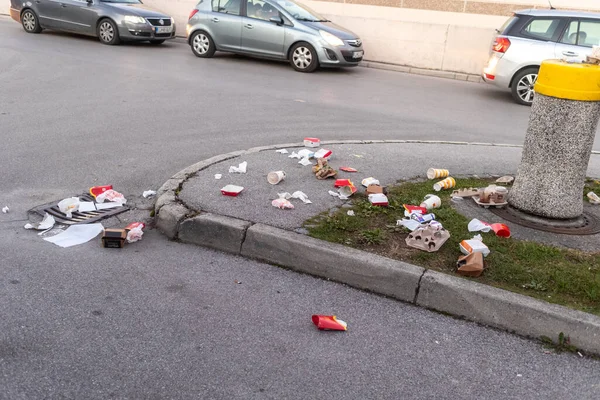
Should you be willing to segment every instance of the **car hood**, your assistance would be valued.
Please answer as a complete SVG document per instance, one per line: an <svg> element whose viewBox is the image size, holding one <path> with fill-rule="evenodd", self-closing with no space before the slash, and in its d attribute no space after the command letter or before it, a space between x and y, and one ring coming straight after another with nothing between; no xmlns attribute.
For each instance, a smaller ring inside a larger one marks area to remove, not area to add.
<svg viewBox="0 0 600 400"><path fill-rule="evenodd" d="M114 3L103 3L110 7L123 13L123 15L134 15L142 17L150 17L171 18L165 14L161 13L150 8L142 4L136 4Z"/></svg>
<svg viewBox="0 0 600 400"><path fill-rule="evenodd" d="M357 39L358 35L342 27L331 22L317 22L299 21L303 24L317 30L322 30L332 34L338 37L343 40Z"/></svg>

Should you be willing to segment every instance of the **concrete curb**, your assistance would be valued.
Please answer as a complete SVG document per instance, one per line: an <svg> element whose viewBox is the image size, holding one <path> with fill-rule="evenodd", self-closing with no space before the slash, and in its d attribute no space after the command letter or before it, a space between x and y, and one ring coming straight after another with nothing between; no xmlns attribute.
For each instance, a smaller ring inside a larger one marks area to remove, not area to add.
<svg viewBox="0 0 600 400"><path fill-rule="evenodd" d="M195 164L177 173L158 190L155 208L157 228L169 238L259 260L296 271L343 283L356 288L369 291L433 310L449 314L482 324L536 339L545 336L555 339L561 331L570 337L572 345L591 353L600 354L600 317L544 302L528 297L461 278L443 274L416 266L347 247L319 240L308 236L262 224L258 224L230 217L201 212L185 205L177 196L186 180L214 164L246 154L283 148L304 147L300 142L253 148L219 155ZM322 144L361 144L396 143L448 144L452 145L522 147L515 145L442 141L382 140L367 141L348 140L344 141L327 141Z"/></svg>
<svg viewBox="0 0 600 400"><path fill-rule="evenodd" d="M442 78L473 82L476 83L483 83L483 79L480 75L468 74L464 73L440 70L435 70L412 67L395 64L391 64L365 60L360 63L359 66L369 68L386 70L419 75Z"/></svg>

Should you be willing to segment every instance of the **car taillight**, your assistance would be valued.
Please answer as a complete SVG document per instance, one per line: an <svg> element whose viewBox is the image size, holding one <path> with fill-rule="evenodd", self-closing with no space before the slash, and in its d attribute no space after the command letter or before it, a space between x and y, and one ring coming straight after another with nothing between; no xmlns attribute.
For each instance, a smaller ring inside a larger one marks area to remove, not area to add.
<svg viewBox="0 0 600 400"><path fill-rule="evenodd" d="M188 20L192 18L199 10L197 9L193 9L190 14L188 18Z"/></svg>
<svg viewBox="0 0 600 400"><path fill-rule="evenodd" d="M510 40L508 38L502 37L497 37L492 46L493 51L497 52L504 53L508 50L511 44Z"/></svg>

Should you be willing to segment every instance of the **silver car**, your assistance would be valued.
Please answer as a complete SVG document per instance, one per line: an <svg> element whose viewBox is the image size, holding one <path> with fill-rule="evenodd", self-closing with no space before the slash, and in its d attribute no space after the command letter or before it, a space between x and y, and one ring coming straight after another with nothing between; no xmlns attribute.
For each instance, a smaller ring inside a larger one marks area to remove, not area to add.
<svg viewBox="0 0 600 400"><path fill-rule="evenodd" d="M357 66L364 56L362 42L357 35L329 21L307 7L290 0L201 0L190 14L187 29L188 41L194 54L199 57L212 57L217 50L277 60L287 60L295 70L303 72L313 72L318 66L331 67L350 67Z"/></svg>
<svg viewBox="0 0 600 400"><path fill-rule="evenodd" d="M498 35L494 38L488 62L483 71L483 79L487 82L511 91L513 98L518 104L531 105L534 97L534 88L541 62L547 59L564 59L576 62L584 61L592 51L592 46L600 46L600 14L580 12L552 10L523 10L515 13L498 31Z"/></svg>
<svg viewBox="0 0 600 400"><path fill-rule="evenodd" d="M10 15L15 21L20 22L25 30L30 33L39 33L44 29L60 30L98 37L102 43L110 45L118 44L121 40L136 41L148 41L153 44L162 44L165 40L174 38L176 31L174 19L159 12L148 9L138 0L11 0Z"/></svg>

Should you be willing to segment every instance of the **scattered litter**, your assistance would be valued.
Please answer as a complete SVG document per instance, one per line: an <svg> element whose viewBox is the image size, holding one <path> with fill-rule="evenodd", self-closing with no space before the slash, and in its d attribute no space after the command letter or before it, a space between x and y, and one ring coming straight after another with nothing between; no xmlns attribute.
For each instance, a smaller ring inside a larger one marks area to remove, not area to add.
<svg viewBox="0 0 600 400"><path fill-rule="evenodd" d="M5 214L9 212L10 210L8 206L6 206L2 208L2 213L6 213Z"/></svg>
<svg viewBox="0 0 600 400"><path fill-rule="evenodd" d="M445 178L449 176L449 170L445 169L439 169L432 168L428 169L427 174L428 179L434 179Z"/></svg>
<svg viewBox="0 0 600 400"><path fill-rule="evenodd" d="M483 273L484 267L483 254L479 252L475 252L470 254L459 257L457 264L457 273L463 276L478 277Z"/></svg>
<svg viewBox="0 0 600 400"><path fill-rule="evenodd" d="M222 178L222 174L215 174L214 177L216 180L220 180Z"/></svg>
<svg viewBox="0 0 600 400"><path fill-rule="evenodd" d="M72 198L68 198L61 200L58 204L58 206L61 212L65 214L67 218L72 218L72 213L78 211L79 205L80 202L78 197L70 197Z"/></svg>
<svg viewBox="0 0 600 400"><path fill-rule="evenodd" d="M313 166L312 169L317 179L321 180L336 176L337 172L333 168L329 166L327 160L320 158L317 161L317 165Z"/></svg>
<svg viewBox="0 0 600 400"><path fill-rule="evenodd" d="M239 167L231 166L230 165L229 172L230 173L246 173L247 171L247 161L244 161L237 166Z"/></svg>
<svg viewBox="0 0 600 400"><path fill-rule="evenodd" d="M416 230L417 229L422 226L419 222L413 219L403 219L401 220L397 220L397 226L402 226L410 230L411 232Z"/></svg>
<svg viewBox="0 0 600 400"><path fill-rule="evenodd" d="M510 184L514 181L514 177L510 176L502 176L496 180L496 183L503 184Z"/></svg>
<svg viewBox="0 0 600 400"><path fill-rule="evenodd" d="M372 177L370 177L362 180L361 183L364 187L368 187L370 185L380 185L380 182L376 179Z"/></svg>
<svg viewBox="0 0 600 400"><path fill-rule="evenodd" d="M479 196L482 189L474 188L461 188L463 189L454 190L452 193L452 197L466 198L467 197Z"/></svg>
<svg viewBox="0 0 600 400"><path fill-rule="evenodd" d="M331 316L323 315L312 315L312 320L319 330L326 330L347 331L347 323L341 320L338 320L336 316L332 315Z"/></svg>
<svg viewBox="0 0 600 400"><path fill-rule="evenodd" d="M600 196L599 196L595 193L591 191L587 194L588 199L591 204L599 205L600 203Z"/></svg>
<svg viewBox="0 0 600 400"><path fill-rule="evenodd" d="M60 234L48 238L44 238L44 240L57 245L63 248L69 247L85 243L91 240L100 234L104 229L101 223L72 225Z"/></svg>
<svg viewBox="0 0 600 400"><path fill-rule="evenodd" d="M234 280L234 283L237 284L242 284L242 282L237 280Z"/></svg>
<svg viewBox="0 0 600 400"><path fill-rule="evenodd" d="M345 172L354 173L358 172L358 170L354 168L350 167L340 167L340 170Z"/></svg>
<svg viewBox="0 0 600 400"><path fill-rule="evenodd" d="M459 243L459 247L462 253L466 255L476 252L482 253L485 258L490 254L490 250L482 241L481 235L475 235L472 239L468 240L464 240Z"/></svg>
<svg viewBox="0 0 600 400"><path fill-rule="evenodd" d="M420 207L426 208L428 211L433 209L438 208L441 206L441 201L440 197L437 196L432 194L429 194L425 196L424 200L420 205Z"/></svg>
<svg viewBox="0 0 600 400"><path fill-rule="evenodd" d="M101 238L102 246L105 248L123 248L127 237L127 233L125 229L105 229Z"/></svg>
<svg viewBox="0 0 600 400"><path fill-rule="evenodd" d="M315 153L312 151L308 149L301 149L297 154L302 158L313 158Z"/></svg>
<svg viewBox="0 0 600 400"><path fill-rule="evenodd" d="M150 190L148 190L143 192L143 197L146 198L152 197L156 195L156 191Z"/></svg>
<svg viewBox="0 0 600 400"><path fill-rule="evenodd" d="M282 197L279 198L272 201L272 206L276 207L280 209L294 209L294 205L288 200L285 198L280 198Z"/></svg>
<svg viewBox="0 0 600 400"><path fill-rule="evenodd" d="M92 187L89 189L89 193L95 198L100 194L108 190L114 189L112 185L105 185L103 186L96 186Z"/></svg>
<svg viewBox="0 0 600 400"><path fill-rule="evenodd" d="M321 146L320 145L320 139L316 138L315 138L308 137L304 138L304 146L308 147L312 147L312 148Z"/></svg>
<svg viewBox="0 0 600 400"><path fill-rule="evenodd" d="M306 101L301 99L296 99L293 101L301 103L306 103Z"/></svg>
<svg viewBox="0 0 600 400"><path fill-rule="evenodd" d="M285 179L286 175L284 171L273 171L267 174L267 180L270 184L275 185L279 183Z"/></svg>
<svg viewBox="0 0 600 400"><path fill-rule="evenodd" d="M53 216L47 213L45 213L45 215L43 219L40 223L34 225L29 223L24 226L25 229L33 229L43 231L50 229L55 225L55 220Z"/></svg>
<svg viewBox="0 0 600 400"><path fill-rule="evenodd" d="M292 193L291 197L296 199L300 199L303 203L307 204L311 204L313 202L309 200L307 195L304 192L300 191L294 191L296 192Z"/></svg>
<svg viewBox="0 0 600 400"><path fill-rule="evenodd" d="M415 213L426 214L428 210L426 208L418 206L403 204L404 210L405 208L405 213L404 213L406 217L410 217L411 215Z"/></svg>
<svg viewBox="0 0 600 400"><path fill-rule="evenodd" d="M221 193L226 196L230 196L235 197L239 195L244 189L244 187L239 186L230 184L228 185L227 185L221 189Z"/></svg>
<svg viewBox="0 0 600 400"><path fill-rule="evenodd" d="M377 194L372 194L368 195L368 199L371 204L375 206L380 206L387 207L388 205L388 200L387 196L381 193L375 193Z"/></svg>
<svg viewBox="0 0 600 400"><path fill-rule="evenodd" d="M80 200L78 211L82 213L85 212L92 212L97 210L97 209L94 202L81 202ZM107 204L109 203L105 203L103 204Z"/></svg>
<svg viewBox="0 0 600 400"><path fill-rule="evenodd" d="M331 196L335 197L339 197L339 193L329 190L328 192Z"/></svg>
<svg viewBox="0 0 600 400"><path fill-rule="evenodd" d="M582 358L583 358L583 354L582 353L578 351L577 354Z"/></svg>
<svg viewBox="0 0 600 400"><path fill-rule="evenodd" d="M460 202L464 200L464 198L462 197L456 196L452 196L451 199L452 202Z"/></svg>
<svg viewBox="0 0 600 400"><path fill-rule="evenodd" d="M522 377L522 374L517 374L517 377Z"/></svg>
<svg viewBox="0 0 600 400"><path fill-rule="evenodd" d="M454 178L450 177L438 182L433 185L433 189L436 191L439 191L443 189L448 189L452 188L456 186L456 182Z"/></svg>
<svg viewBox="0 0 600 400"><path fill-rule="evenodd" d="M412 219L422 224L434 221L436 217L433 213L428 214L414 213L409 217Z"/></svg>
<svg viewBox="0 0 600 400"><path fill-rule="evenodd" d="M355 216L355 212L353 210L349 210L348 212L347 210L347 215L350 216Z"/></svg>
<svg viewBox="0 0 600 400"><path fill-rule="evenodd" d="M123 205L122 204L117 202L107 202L105 203L95 204L96 209L98 210L102 210L119 207Z"/></svg>
<svg viewBox="0 0 600 400"><path fill-rule="evenodd" d="M340 199L347 199L354 194L357 190L354 186L344 186L337 189L340 196Z"/></svg>
<svg viewBox="0 0 600 400"><path fill-rule="evenodd" d="M291 158L301 159L303 157L297 153L293 151L288 157Z"/></svg>
<svg viewBox="0 0 600 400"><path fill-rule="evenodd" d="M127 233L126 237L127 243L133 243L138 241L142 239L143 233L143 228L145 228L145 224L141 222L134 222L127 226L125 229Z"/></svg>
<svg viewBox="0 0 600 400"><path fill-rule="evenodd" d="M382 193L383 194L387 194L387 190L386 188L379 185L373 184L372 184L368 186L366 192L367 195L372 194Z"/></svg>
<svg viewBox="0 0 600 400"><path fill-rule="evenodd" d="M321 158L325 159L331 156L332 152L333 151L325 149L321 149L314 153L313 157L317 159Z"/></svg>
<svg viewBox="0 0 600 400"><path fill-rule="evenodd" d="M479 231L484 232L489 232L493 230L497 236L502 237L509 238L511 234L508 226L504 224L500 223L489 224L489 223L476 219L472 219L468 225L468 230L471 232L475 232Z"/></svg>
<svg viewBox="0 0 600 400"><path fill-rule="evenodd" d="M409 234L405 241L408 246L429 252L437 252L442 246L450 237L450 233L444 229L437 229L428 225L417 228L416 230Z"/></svg>
<svg viewBox="0 0 600 400"><path fill-rule="evenodd" d="M358 154L353 154L354 157L359 158L364 158L364 155Z"/></svg>
<svg viewBox="0 0 600 400"><path fill-rule="evenodd" d="M287 154L289 153L287 149L280 149L275 151L278 153L283 154Z"/></svg>
<svg viewBox="0 0 600 400"><path fill-rule="evenodd" d="M508 189L505 187L493 185L489 185L489 186L482 190L484 191L479 191L479 195L472 197L475 202L479 205L485 208L494 207L499 208L503 207L509 203L507 201Z"/></svg>
<svg viewBox="0 0 600 400"><path fill-rule="evenodd" d="M109 189L96 196L96 202L99 203L103 203L106 201L119 203L121 205L126 204L127 200L125 199L124 195L114 190L110 189Z"/></svg>
<svg viewBox="0 0 600 400"><path fill-rule="evenodd" d="M353 183L348 179L336 179L335 184L334 182L334 187L337 188L344 186L353 186Z"/></svg>
<svg viewBox="0 0 600 400"><path fill-rule="evenodd" d="M303 157L298 163L303 165L304 166L313 165L309 158L307 157Z"/></svg>

